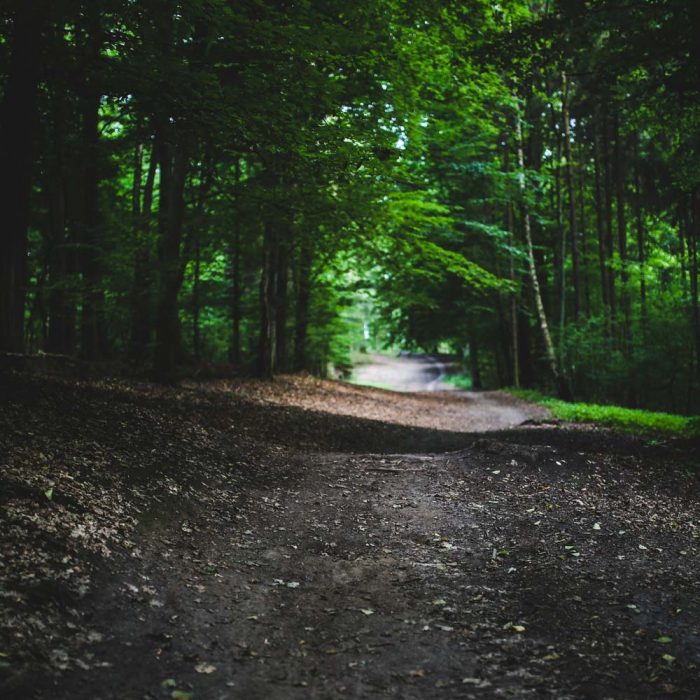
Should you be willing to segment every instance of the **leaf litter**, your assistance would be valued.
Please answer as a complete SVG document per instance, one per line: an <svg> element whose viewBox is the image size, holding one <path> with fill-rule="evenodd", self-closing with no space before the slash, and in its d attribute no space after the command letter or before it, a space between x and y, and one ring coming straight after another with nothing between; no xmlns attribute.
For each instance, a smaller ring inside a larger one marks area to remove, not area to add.
<svg viewBox="0 0 700 700"><path fill-rule="evenodd" d="M482 437L463 432L470 405L466 397L394 395L295 376L272 382L212 382L167 389L118 380L73 381L15 376L3 396L0 579L4 614L0 620L0 690L17 698L29 687L37 698L120 697L126 692L195 700L230 691L247 698L263 682L271 698L346 697L351 687L368 697L490 697L494 694L633 697L693 693L699 660L697 595L700 515L696 478L683 467L697 459L696 446L670 442L658 448L586 426L571 428L534 425Z"/></svg>

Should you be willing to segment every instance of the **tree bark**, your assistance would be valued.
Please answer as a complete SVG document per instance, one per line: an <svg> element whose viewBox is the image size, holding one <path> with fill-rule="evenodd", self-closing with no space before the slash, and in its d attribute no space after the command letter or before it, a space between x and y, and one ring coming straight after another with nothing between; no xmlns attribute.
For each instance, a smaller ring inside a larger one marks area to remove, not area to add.
<svg viewBox="0 0 700 700"><path fill-rule="evenodd" d="M75 351L75 334L76 312L74 300L70 291L68 240L66 227L65 164L65 104L62 98L54 94L51 99L52 128L50 134L50 144L47 149L47 175L46 190L48 202L49 256L48 272L49 282L48 315L48 328L45 348L48 353L71 354Z"/></svg>
<svg viewBox="0 0 700 700"><path fill-rule="evenodd" d="M614 143L614 167L617 235L621 269L620 274L620 305L623 317L623 352L628 357L631 352L631 313L628 284L629 280L627 240L625 170L625 163L621 137L619 127L619 119L616 112L613 119Z"/></svg>
<svg viewBox="0 0 700 700"><path fill-rule="evenodd" d="M594 136L594 169L596 226L598 245L599 268L601 296L606 320L606 328L609 328L610 312L610 306L608 276L608 266L605 233L604 200L601 169L601 152L597 126Z"/></svg>
<svg viewBox="0 0 700 700"><path fill-rule="evenodd" d="M81 264L83 279L81 326L81 354L86 360L98 360L106 354L106 332L104 315L103 266L101 259L99 196L100 157L99 122L100 92L89 78L84 87L84 93L81 99L82 139L82 171L83 205L81 228ZM99 10L97 6L91 6L87 29L86 59L93 68L98 61L102 41Z"/></svg>
<svg viewBox="0 0 700 700"><path fill-rule="evenodd" d="M569 86L565 72L562 72L562 80L563 100L562 115L564 139L564 153L566 160L566 182L568 194L569 214L569 230L572 261L573 303L573 310L574 322L578 323L580 311L580 283L579 254L577 236L576 204L574 182L574 173L571 144L570 117L568 101Z"/></svg>
<svg viewBox="0 0 700 700"><path fill-rule="evenodd" d="M175 379L177 358L179 353L180 329L178 314L178 297L183 279L183 267L181 257L181 248L185 209L184 193L188 161L183 146L168 140L174 136L164 125L160 125L157 136L160 167L159 248L159 279L155 334L155 343L152 372L153 379L162 383L172 383Z"/></svg>
<svg viewBox="0 0 700 700"><path fill-rule="evenodd" d="M311 289L311 278L313 251L312 244L308 237L303 237L300 248L300 257L298 269L295 326L294 370L299 371L308 369L307 348L307 343Z"/></svg>
<svg viewBox="0 0 700 700"><path fill-rule="evenodd" d="M518 167L518 179L521 196L521 213L525 235L528 265L538 319L545 347L547 361L559 395L563 398L568 398L569 392L564 379L560 372L554 347L551 337L542 299L535 260L531 228L530 216L525 198L526 192L522 125L520 116L516 115L516 132Z"/></svg>
<svg viewBox="0 0 700 700"><path fill-rule="evenodd" d="M263 256L260 283L260 301L261 311L257 369L259 377L266 378L272 378L274 369L276 318L276 280L278 241L276 222L268 219L264 224L263 247Z"/></svg>
<svg viewBox="0 0 700 700"><path fill-rule="evenodd" d="M604 111L603 120L603 168L604 176L603 185L605 233L604 241L606 252L606 273L608 292L608 298L611 321L615 320L617 315L615 277L614 270L612 264L614 252L613 233L613 194L614 190L613 179L613 167L611 163L612 157L610 141L610 121L608 113Z"/></svg>
<svg viewBox="0 0 700 700"><path fill-rule="evenodd" d="M45 10L41 0L25 0L18 3L13 17L9 66L0 109L0 162L2 166L0 180L0 209L2 216L0 229L0 351L19 352L24 351L24 317L27 288L27 231L29 227L35 129L37 118L36 98L39 74L42 24Z"/></svg>
<svg viewBox="0 0 700 700"><path fill-rule="evenodd" d="M643 341L646 339L648 322L646 285L645 273L646 256L645 243L645 228L642 201L642 193L641 180L638 170L635 174L635 208L637 251L639 266L639 287L641 331Z"/></svg>
<svg viewBox="0 0 700 700"><path fill-rule="evenodd" d="M509 278L513 286L509 296L509 312L510 320L513 386L520 388L520 356L518 326L518 315L517 311L518 293L516 289L516 277L514 247L514 221L512 203L509 199L506 204L506 210L505 223L508 234L509 256ZM508 147L504 152L504 172L510 173L510 161Z"/></svg>
<svg viewBox="0 0 700 700"><path fill-rule="evenodd" d="M241 228L240 224L241 210L237 206L233 226L233 234L229 251L231 276L230 305L231 321L232 325L231 332L231 338L229 346L229 362L238 367L241 363L241 242ZM237 157L235 169L235 182L238 189L241 175L240 161Z"/></svg>
<svg viewBox="0 0 700 700"><path fill-rule="evenodd" d="M289 278L289 261L291 254L292 243L290 229L285 227L279 245L277 257L276 284L276 303L277 311L275 321L276 325L275 334L276 338L275 357L275 369L279 372L284 372L288 370L287 351L288 288Z"/></svg>
<svg viewBox="0 0 700 700"><path fill-rule="evenodd" d="M129 356L132 361L138 362L146 358L151 340L152 324L152 262L151 227L152 207L156 173L158 165L158 156L155 143L150 151L148 168L145 183L141 189L141 173L142 167L141 156L142 146L137 147L132 208L134 216L134 253L132 290L131 295L132 300Z"/></svg>

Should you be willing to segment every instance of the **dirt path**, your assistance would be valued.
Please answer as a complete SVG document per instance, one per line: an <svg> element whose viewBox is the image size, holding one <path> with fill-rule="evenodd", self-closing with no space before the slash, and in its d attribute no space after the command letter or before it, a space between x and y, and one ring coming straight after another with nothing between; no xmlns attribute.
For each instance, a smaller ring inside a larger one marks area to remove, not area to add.
<svg viewBox="0 0 700 700"><path fill-rule="evenodd" d="M166 448L142 444L158 419L165 445L187 439L190 452L173 451L163 463L164 486L142 481L138 489L148 491L127 549L98 564L89 593L57 607L72 626L51 628L46 651L35 650L30 666L21 668L16 639L7 641L14 669L3 697L114 699L411 698L531 697L584 698L695 697L700 650L700 602L697 597L700 556L700 510L695 479L678 466L698 457L693 445L657 446L596 431L536 426L483 436L450 430L466 407L438 395L396 398L389 393L289 377L273 385L219 383L174 393L106 387L93 395L80 386L69 394L94 445L108 445L119 457L126 448L114 433L118 415L133 457ZM66 433L58 402L44 392L38 405L28 400L19 429L35 432L34 420L54 419L53 445ZM406 424L357 418L357 393L392 417L403 408ZM444 406L443 430L417 425L424 406ZM234 432L271 441L263 454L254 442L231 443ZM475 425L480 404L471 396L467 411ZM132 494L122 481L121 498L125 508ZM32 614L42 623L36 598ZM332 407L323 414L310 404ZM135 437L134 418L143 424Z"/></svg>
<svg viewBox="0 0 700 700"><path fill-rule="evenodd" d="M434 391L438 390L447 391L454 390L454 387L442 380L446 375L446 365L435 357L423 355L404 355L396 357L377 353L367 354L367 361L356 366L351 380L358 385L373 386L401 392Z"/></svg>

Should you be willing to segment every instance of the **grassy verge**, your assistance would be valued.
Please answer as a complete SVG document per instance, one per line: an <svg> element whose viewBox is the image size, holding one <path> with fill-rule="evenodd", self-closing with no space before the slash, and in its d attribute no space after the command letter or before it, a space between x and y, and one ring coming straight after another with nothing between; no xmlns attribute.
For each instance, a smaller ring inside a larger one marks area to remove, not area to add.
<svg viewBox="0 0 700 700"><path fill-rule="evenodd" d="M625 408L617 406L582 403L571 403L545 396L534 390L509 388L509 393L544 406L558 419L574 422L591 422L628 432L673 435L689 437L700 436L700 417L690 417L667 413Z"/></svg>
<svg viewBox="0 0 700 700"><path fill-rule="evenodd" d="M471 376L463 374L450 374L443 378L445 382L451 384L457 388L461 390L472 390L472 381Z"/></svg>

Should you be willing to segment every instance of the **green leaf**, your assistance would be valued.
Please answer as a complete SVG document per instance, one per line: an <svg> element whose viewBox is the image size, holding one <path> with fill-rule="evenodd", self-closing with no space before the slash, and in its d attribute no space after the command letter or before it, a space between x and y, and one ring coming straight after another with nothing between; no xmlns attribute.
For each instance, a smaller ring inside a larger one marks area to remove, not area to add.
<svg viewBox="0 0 700 700"><path fill-rule="evenodd" d="M672 642L672 638L666 635L661 635L655 640L658 642L663 644L667 644Z"/></svg>
<svg viewBox="0 0 700 700"><path fill-rule="evenodd" d="M191 692L179 690L173 690L171 694L172 700L191 700L194 694Z"/></svg>
<svg viewBox="0 0 700 700"><path fill-rule="evenodd" d="M45 497L49 500L51 501L52 500L54 491L52 487L51 487L44 491L44 493Z"/></svg>

